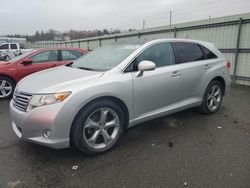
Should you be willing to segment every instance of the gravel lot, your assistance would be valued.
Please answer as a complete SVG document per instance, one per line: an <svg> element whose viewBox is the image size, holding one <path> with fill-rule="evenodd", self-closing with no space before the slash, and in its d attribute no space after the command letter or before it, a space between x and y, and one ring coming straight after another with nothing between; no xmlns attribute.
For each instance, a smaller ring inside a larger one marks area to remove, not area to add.
<svg viewBox="0 0 250 188"><path fill-rule="evenodd" d="M221 109L217 114L209 116L200 114L196 109L187 110L179 113L139 125L128 130L120 145L114 150L105 154L93 157L89 157L84 155L75 149L71 149L55 150L32 144L21 141L14 135L11 126L8 109L9 101L0 101L0 187L97 187L168 187L172 188L177 187L192 187L245 188L250 187L250 88L246 87L233 87L229 93L225 98Z"/></svg>

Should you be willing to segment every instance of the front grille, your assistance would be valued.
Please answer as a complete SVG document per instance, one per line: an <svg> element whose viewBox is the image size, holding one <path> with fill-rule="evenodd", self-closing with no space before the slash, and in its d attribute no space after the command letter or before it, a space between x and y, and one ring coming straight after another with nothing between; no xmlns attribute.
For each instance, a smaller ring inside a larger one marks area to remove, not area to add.
<svg viewBox="0 0 250 188"><path fill-rule="evenodd" d="M28 105L30 100L32 97L32 95L27 93L15 91L13 97L13 106L17 108L18 110L22 111L26 111Z"/></svg>

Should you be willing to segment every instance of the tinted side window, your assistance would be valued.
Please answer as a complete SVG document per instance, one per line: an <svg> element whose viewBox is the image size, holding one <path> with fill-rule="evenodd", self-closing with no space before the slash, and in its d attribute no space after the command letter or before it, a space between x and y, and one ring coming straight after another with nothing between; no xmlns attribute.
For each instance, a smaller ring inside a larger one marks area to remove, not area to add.
<svg viewBox="0 0 250 188"><path fill-rule="evenodd" d="M182 63L196 61L205 59L202 51L199 45L191 43L175 42L174 45L175 50L177 59L177 63Z"/></svg>
<svg viewBox="0 0 250 188"><path fill-rule="evenodd" d="M202 49L206 59L213 59L218 57L212 52L203 46L200 45L200 46Z"/></svg>
<svg viewBox="0 0 250 188"><path fill-rule="evenodd" d="M34 64L35 63L50 62L57 61L57 50L48 50L50 51L45 51L37 54L31 57L31 58Z"/></svg>
<svg viewBox="0 0 250 188"><path fill-rule="evenodd" d="M0 46L0 49L9 49L9 45L8 44L4 44Z"/></svg>
<svg viewBox="0 0 250 188"><path fill-rule="evenodd" d="M12 50L13 49L17 49L17 45L15 44L10 44Z"/></svg>
<svg viewBox="0 0 250 188"><path fill-rule="evenodd" d="M78 51L74 50L62 50L62 60L74 60L80 57L81 56L83 55Z"/></svg>
<svg viewBox="0 0 250 188"><path fill-rule="evenodd" d="M135 63L137 64L144 60L146 60L154 62L156 65L156 67L161 67L174 64L175 63L173 51L172 46L170 43L160 43L162 44L157 44L153 46L150 47L143 52L135 59Z"/></svg>

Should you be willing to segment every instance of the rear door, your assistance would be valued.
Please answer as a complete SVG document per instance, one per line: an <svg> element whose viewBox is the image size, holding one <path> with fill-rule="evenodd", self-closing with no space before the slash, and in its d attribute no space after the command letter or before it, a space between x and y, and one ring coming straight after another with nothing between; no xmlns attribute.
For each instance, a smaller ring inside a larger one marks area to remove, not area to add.
<svg viewBox="0 0 250 188"><path fill-rule="evenodd" d="M60 61L61 65L62 65L70 63L72 61L77 59L83 55L80 51L76 50L60 50L60 57L61 63Z"/></svg>
<svg viewBox="0 0 250 188"><path fill-rule="evenodd" d="M183 76L182 92L182 100L198 100L202 99L204 91L204 88L206 88L207 83L211 76L212 72L212 67L214 64L214 59L212 58L208 59L204 53L203 49L202 48L199 44L186 42L174 42L173 45L175 50L176 58L177 63L181 65L181 72ZM215 57L216 58L215 54L213 57Z"/></svg>
<svg viewBox="0 0 250 188"><path fill-rule="evenodd" d="M60 63L58 60L58 50L46 50L48 51L43 51L29 57L32 61L32 63L30 64L25 65L21 63L19 63L17 67L19 79L20 79L26 76L39 71L55 67L60 65Z"/></svg>

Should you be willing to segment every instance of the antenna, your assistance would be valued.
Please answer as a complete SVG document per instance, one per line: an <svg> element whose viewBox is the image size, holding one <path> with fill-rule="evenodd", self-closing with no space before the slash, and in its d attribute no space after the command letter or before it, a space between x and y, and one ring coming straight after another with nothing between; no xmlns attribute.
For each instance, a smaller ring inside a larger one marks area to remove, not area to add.
<svg viewBox="0 0 250 188"><path fill-rule="evenodd" d="M145 20L143 20L143 29L145 29Z"/></svg>

